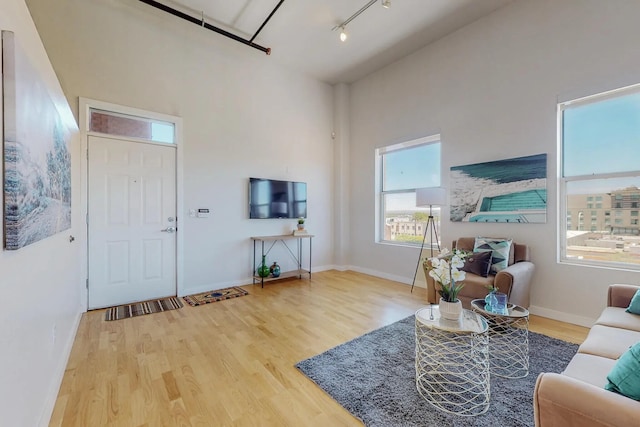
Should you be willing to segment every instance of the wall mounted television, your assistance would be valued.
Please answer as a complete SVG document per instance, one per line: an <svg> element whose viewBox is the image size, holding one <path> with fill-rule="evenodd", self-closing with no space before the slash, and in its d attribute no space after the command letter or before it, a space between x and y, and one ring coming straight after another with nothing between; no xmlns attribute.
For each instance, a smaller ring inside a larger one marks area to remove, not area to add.
<svg viewBox="0 0 640 427"><path fill-rule="evenodd" d="M303 182L283 181L258 178L249 178L249 218L254 219L283 218L307 218L307 184Z"/></svg>

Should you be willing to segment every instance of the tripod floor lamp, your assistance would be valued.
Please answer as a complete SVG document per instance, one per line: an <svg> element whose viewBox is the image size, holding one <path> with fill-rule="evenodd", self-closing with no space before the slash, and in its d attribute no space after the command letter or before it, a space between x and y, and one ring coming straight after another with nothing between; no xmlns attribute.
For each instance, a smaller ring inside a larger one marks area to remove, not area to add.
<svg viewBox="0 0 640 427"><path fill-rule="evenodd" d="M438 235L435 222L432 211L433 206L442 206L446 204L446 190L441 187L430 187L426 188L420 188L416 190L416 207L429 207L429 214L426 226L425 226L423 239L418 256L418 260L412 284L411 291L412 293L422 257L422 252L426 239L428 233L430 237L430 257L434 257L434 250L433 243L437 245L438 251L440 251L440 247Z"/></svg>

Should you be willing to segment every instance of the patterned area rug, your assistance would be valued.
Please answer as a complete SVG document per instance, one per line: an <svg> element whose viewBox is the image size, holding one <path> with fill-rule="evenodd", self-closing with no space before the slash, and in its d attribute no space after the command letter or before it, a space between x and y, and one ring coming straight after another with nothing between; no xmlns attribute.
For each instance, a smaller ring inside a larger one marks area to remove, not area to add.
<svg viewBox="0 0 640 427"><path fill-rule="evenodd" d="M105 320L108 321L116 320L160 312L181 308L184 306L179 299L175 297L171 297L157 300L154 300L131 304L118 306L107 309L105 316Z"/></svg>
<svg viewBox="0 0 640 427"><path fill-rule="evenodd" d="M196 306L209 303L225 300L248 295L247 291L239 287L230 287L228 288L220 289L183 297L186 302L192 306Z"/></svg>
<svg viewBox="0 0 640 427"><path fill-rule="evenodd" d="M463 417L442 412L423 399L416 390L415 375L415 317L411 316L402 320L369 333L297 364L297 368L367 426L440 427L528 427L534 426L533 413L533 393L536 379L540 372L561 372L577 350L577 345L531 332L529 336L530 363L528 377L518 379L507 379L492 375L490 389L490 408L485 414L473 417Z"/></svg>

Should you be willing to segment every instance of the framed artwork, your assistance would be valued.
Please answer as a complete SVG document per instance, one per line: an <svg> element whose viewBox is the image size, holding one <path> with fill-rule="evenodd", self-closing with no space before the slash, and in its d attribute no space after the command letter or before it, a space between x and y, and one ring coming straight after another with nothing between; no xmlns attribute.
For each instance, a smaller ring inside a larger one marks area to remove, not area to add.
<svg viewBox="0 0 640 427"><path fill-rule="evenodd" d="M546 223L547 192L546 188L547 154L539 154L530 156L451 167L450 172L450 220L456 222L509 223Z"/></svg>
<svg viewBox="0 0 640 427"><path fill-rule="evenodd" d="M71 227L71 160L68 146L70 134L63 125L57 110L42 79L14 38L14 32L2 31L2 59L4 170L4 243L7 250L15 250L48 237Z"/></svg>

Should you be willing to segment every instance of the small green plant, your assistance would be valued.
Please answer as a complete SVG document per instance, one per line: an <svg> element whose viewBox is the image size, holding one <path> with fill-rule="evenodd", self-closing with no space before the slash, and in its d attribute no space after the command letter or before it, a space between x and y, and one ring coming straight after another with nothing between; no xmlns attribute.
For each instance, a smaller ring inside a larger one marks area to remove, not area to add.
<svg viewBox="0 0 640 427"><path fill-rule="evenodd" d="M305 219L301 217L301 218L298 219L298 224L304 225L303 224L305 223Z"/></svg>

